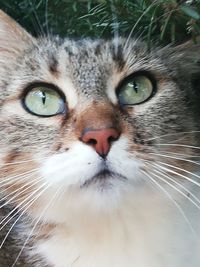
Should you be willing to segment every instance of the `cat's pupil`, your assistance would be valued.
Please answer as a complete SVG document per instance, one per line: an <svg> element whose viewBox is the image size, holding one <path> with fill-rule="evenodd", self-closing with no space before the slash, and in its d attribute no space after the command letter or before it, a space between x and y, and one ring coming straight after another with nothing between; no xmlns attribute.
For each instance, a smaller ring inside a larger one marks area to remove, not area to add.
<svg viewBox="0 0 200 267"><path fill-rule="evenodd" d="M46 99L46 94L43 92L41 92L41 96L43 105L45 105Z"/></svg>
<svg viewBox="0 0 200 267"><path fill-rule="evenodd" d="M132 87L133 85L133 89L137 94L138 92L138 84L134 81L133 80Z"/></svg>

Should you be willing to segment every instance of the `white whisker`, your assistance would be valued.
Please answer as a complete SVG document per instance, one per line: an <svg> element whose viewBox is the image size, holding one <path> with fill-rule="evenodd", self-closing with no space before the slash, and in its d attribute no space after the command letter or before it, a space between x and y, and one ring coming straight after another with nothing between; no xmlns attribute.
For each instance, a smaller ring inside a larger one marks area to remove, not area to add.
<svg viewBox="0 0 200 267"><path fill-rule="evenodd" d="M21 179L21 177L23 177L28 174L38 173L36 172L40 169L38 168L34 169L31 169L33 170L22 173L12 176L7 176L9 177L5 178L1 181L0 180L0 185L3 184L4 186L5 182L11 181L11 182L15 181L16 177L17 179Z"/></svg>
<svg viewBox="0 0 200 267"><path fill-rule="evenodd" d="M39 27L39 29L41 36L45 36L45 34L41 23L36 11L34 6L33 5L32 1L30 0L28 0L29 4L32 9L34 15L37 23Z"/></svg>
<svg viewBox="0 0 200 267"><path fill-rule="evenodd" d="M19 181L22 182L27 181L25 180L29 179L35 175L35 173L25 176L19 177L18 179L14 179L13 181L8 183L2 184L0 186L2 188L1 193L2 195L6 192L11 188L19 183ZM3 200L1 199L0 199L1 202Z"/></svg>
<svg viewBox="0 0 200 267"><path fill-rule="evenodd" d="M156 3L158 1L154 0L147 8L141 15L135 23L130 32L127 39L125 44L124 47L125 51L127 49L129 41L130 41L131 37L137 26L141 20L149 11Z"/></svg>
<svg viewBox="0 0 200 267"><path fill-rule="evenodd" d="M23 246L20 251L16 259L15 260L15 261L11 267L14 267L16 264L20 256L29 240L34 231L41 219L44 215L45 213L51 205L56 198L58 194L61 189L61 187L59 187L56 191L55 193L51 199L51 200L43 210L40 215L38 219L36 220L34 225L28 236L25 241Z"/></svg>
<svg viewBox="0 0 200 267"><path fill-rule="evenodd" d="M45 3L45 17L46 31L48 37L49 39L49 29L48 14L48 0L46 0Z"/></svg>
<svg viewBox="0 0 200 267"><path fill-rule="evenodd" d="M200 147L189 145L180 144L172 143L165 143L167 144L163 143L158 143L153 145L158 146L172 146L179 147L188 148L200 150Z"/></svg>
<svg viewBox="0 0 200 267"><path fill-rule="evenodd" d="M175 169L179 170L194 176L195 177L200 179L200 175L197 175L197 174L184 169L170 164L160 161L156 161L163 165L174 168Z"/></svg>
<svg viewBox="0 0 200 267"><path fill-rule="evenodd" d="M12 225L7 233L4 238L0 245L0 249L1 249L7 238L12 230L16 224L20 219L26 212L31 206L34 202L35 203L38 198L52 185L49 185L43 189L39 194L28 202L28 205L26 205L23 207L23 210L19 217L18 217ZM27 208L24 209L24 207L25 207Z"/></svg>
<svg viewBox="0 0 200 267"><path fill-rule="evenodd" d="M42 177L38 177L40 178L35 179L32 181L28 183L27 183L13 191L9 194L8 194L2 198L1 197L1 202L5 200L6 199L8 199L4 204L0 205L0 209L7 205L7 204L12 203L12 201L16 199L19 196L28 190L32 187L36 185L37 183L41 182L43 178ZM9 198L10 196L14 195L13 197ZM17 194L15 193L20 192ZM5 191L7 190L6 188ZM26 189L23 189L24 188Z"/></svg>
<svg viewBox="0 0 200 267"><path fill-rule="evenodd" d="M182 195L192 203L196 207L200 210L200 206L194 201L186 194L180 190L172 184L167 181L163 178L159 177L161 176L156 175L159 174L166 178L167 179L180 187L189 194L200 204L200 200L190 191L185 187L179 183L174 179L170 177L166 174L162 173L161 171L155 170L151 170L151 171L152 174L162 181L164 181L166 183L175 190ZM158 174L152 173L153 172L157 172L156 173Z"/></svg>
<svg viewBox="0 0 200 267"><path fill-rule="evenodd" d="M192 233L195 239L197 239L197 236L195 231L188 218L185 213L181 207L174 199L169 193L166 189L165 189L152 177L145 171L140 170L142 171L141 172L145 174L155 185L156 183L156 185L172 202L179 211L180 213L183 217L185 221Z"/></svg>
<svg viewBox="0 0 200 267"><path fill-rule="evenodd" d="M192 179L184 175L170 169L161 165L156 163L151 163L155 166L157 166L163 169L163 170L167 170L166 171L176 175L177 176L181 177L190 182L198 186L199 187L200 187L200 183L199 183Z"/></svg>
<svg viewBox="0 0 200 267"><path fill-rule="evenodd" d="M171 159L174 159L187 162L197 165L200 165L200 163L192 160L182 158L178 157L171 156L167 155L165 155L158 153L149 152L150 155L155 155L156 156L163 157Z"/></svg>
<svg viewBox="0 0 200 267"><path fill-rule="evenodd" d="M117 19L116 10L114 5L113 0L111 0L110 6L111 5L112 16L112 20L113 24L112 22L114 34L115 53L116 54L118 53L119 41L119 27Z"/></svg>
<svg viewBox="0 0 200 267"><path fill-rule="evenodd" d="M163 138L173 136L188 134L191 134L200 133L200 131L187 131L183 132L179 132L168 134L166 134L158 136L151 138L145 139L144 141L146 142L154 140Z"/></svg>
<svg viewBox="0 0 200 267"><path fill-rule="evenodd" d="M0 226L4 221L5 223L0 228L0 232L6 224L15 216L22 210L23 210L25 206L26 208L26 205L30 203L31 200L32 202L32 199L30 200L26 203L27 200L31 198L31 197L35 195L35 193L36 193L46 185L46 183L43 183L39 188L34 191L25 199L9 212L9 214L3 218L0 222ZM25 204L23 207L24 202ZM14 211L14 215L13 213ZM19 208L21 209L18 209Z"/></svg>
<svg viewBox="0 0 200 267"><path fill-rule="evenodd" d="M10 162L6 163L4 163L2 167L7 166L15 165L27 163L33 162L37 161L35 159L31 159L29 160L25 160L12 162L8 163ZM47 156L43 157L38 157L37 160L42 160L47 158Z"/></svg>

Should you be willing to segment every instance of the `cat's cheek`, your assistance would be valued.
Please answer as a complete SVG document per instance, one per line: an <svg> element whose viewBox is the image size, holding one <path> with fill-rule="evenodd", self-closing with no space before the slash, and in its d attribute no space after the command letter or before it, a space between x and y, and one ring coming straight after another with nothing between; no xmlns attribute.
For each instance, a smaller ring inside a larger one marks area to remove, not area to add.
<svg viewBox="0 0 200 267"><path fill-rule="evenodd" d="M51 156L43 163L40 171L42 176L47 183L51 185L61 185L66 188L69 186L76 185L79 187L88 179L95 175L100 171L101 167L101 160L99 156L95 152L92 148L78 141L70 146L69 150L63 153L58 154Z"/></svg>

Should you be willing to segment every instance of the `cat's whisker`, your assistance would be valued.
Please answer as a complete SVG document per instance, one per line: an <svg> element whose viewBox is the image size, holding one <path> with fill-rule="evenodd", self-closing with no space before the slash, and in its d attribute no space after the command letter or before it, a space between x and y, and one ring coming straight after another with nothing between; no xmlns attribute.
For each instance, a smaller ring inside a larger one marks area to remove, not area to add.
<svg viewBox="0 0 200 267"><path fill-rule="evenodd" d="M20 185L23 181L23 184L29 184L33 182L37 179L39 178L34 178L34 180L29 181L29 179L35 175L36 174L30 174L32 175L24 176L23 178L15 180L7 184L4 184L0 186L2 188L1 193L3 195L11 189L11 190L20 183ZM17 189L13 191L8 195L6 196L9 196L18 190L19 189ZM1 202L7 197L5 196L0 199ZM28 180L28 183L27 181Z"/></svg>
<svg viewBox="0 0 200 267"><path fill-rule="evenodd" d="M162 139L166 137L171 137L180 135L184 135L189 134L187 135L191 134L189 135L195 134L199 134L200 132L200 131L186 131L184 132L178 132L174 133L166 134L161 135L146 139L143 140L146 142L147 142L158 139Z"/></svg>
<svg viewBox="0 0 200 267"><path fill-rule="evenodd" d="M21 175L17 177L7 180L5 178L5 181L2 180L0 183L0 188L4 188L6 186L10 187L8 186L13 185L19 182L19 181L23 181L29 179L38 173L36 172L34 172L32 173ZM13 176L9 177L10 178Z"/></svg>
<svg viewBox="0 0 200 267"><path fill-rule="evenodd" d="M49 40L49 28L48 13L48 0L46 0L45 3L45 19L46 33Z"/></svg>
<svg viewBox="0 0 200 267"><path fill-rule="evenodd" d="M179 170L183 172L187 173L199 179L200 179L200 175L198 175L195 173L182 168L176 166L171 164L166 163L161 161L157 161L157 162L153 164L159 165L163 170L163 166L161 166L158 164L156 163L159 163L166 166L174 169Z"/></svg>
<svg viewBox="0 0 200 267"><path fill-rule="evenodd" d="M22 201L19 205L18 203L18 207L17 209L13 209L1 220L0 225L3 224L0 228L1 231L16 215L22 211L23 211L23 210L32 200L32 198L29 200L29 197L28 196L25 200L23 197L23 203ZM31 197L34 196L34 194L38 192L40 190L35 190L32 195ZM28 203L24 203L28 200L30 201L26 202ZM19 206L20 208L18 211ZM45 186L44 184L43 187ZM42 189L41 187L40 189Z"/></svg>
<svg viewBox="0 0 200 267"><path fill-rule="evenodd" d="M47 183L43 183L43 184L29 195L20 203L11 210L8 215L7 215L0 221L0 225L2 224L4 225L0 227L0 232L3 229L6 224L22 210L23 210L25 206L26 207L26 205L27 205L32 201L32 197L40 190L45 186L46 186ZM28 199L29 201L26 203L26 202ZM7 221L6 222L6 223L3 222ZM13 213L14 211L14 215ZM24 204L25 202L25 205Z"/></svg>
<svg viewBox="0 0 200 267"><path fill-rule="evenodd" d="M35 159L31 159L29 160L15 161L16 162L4 163L2 166L2 167L16 165L27 163L34 162L36 161ZM47 159L47 156L43 157L38 157L37 160L38 161L39 160Z"/></svg>
<svg viewBox="0 0 200 267"><path fill-rule="evenodd" d="M0 209L7 205L7 204L12 203L12 201L16 199L19 196L27 191L38 183L42 181L43 179L44 178L40 177L36 179L35 179L30 182L26 183L22 186L13 191L2 198L1 197L1 202L7 199L8 199L4 204L0 205ZM6 190L5 188L5 192L9 189L8 187ZM11 189L13 186L14 185L11 185ZM15 193L20 192L17 194ZM12 196L14 197L11 197Z"/></svg>
<svg viewBox="0 0 200 267"><path fill-rule="evenodd" d="M36 174L39 170L39 168L36 168L29 171L25 172L23 172L23 173L12 176L8 176L8 177L0 181L0 185L4 185L6 184L4 183L9 184L11 180L11 182L18 180L19 180L23 177L28 175L29 174Z"/></svg>
<svg viewBox="0 0 200 267"><path fill-rule="evenodd" d="M114 5L113 0L111 0L110 3L112 14L112 22L113 28L112 26L114 33L114 38L115 52L116 56L118 54L119 44L119 23L117 19L117 13Z"/></svg>
<svg viewBox="0 0 200 267"><path fill-rule="evenodd" d="M0 249L1 249L7 238L12 230L16 224L21 218L22 216L26 214L26 212L31 206L32 205L36 202L39 198L51 185L51 184L47 186L41 191L41 192L28 203L28 205L26 205L23 207L23 211L20 214L20 215L15 221L12 225L7 233L4 238L0 245ZM1 227L0 230L2 229ZM25 206L25 210L24 208Z"/></svg>
<svg viewBox="0 0 200 267"><path fill-rule="evenodd" d="M149 152L149 155L152 155L160 157L168 158L170 159L182 161L190 163L197 165L200 165L200 162L197 162L192 160L179 157L178 157L167 155L162 154L158 153Z"/></svg>
<svg viewBox="0 0 200 267"><path fill-rule="evenodd" d="M173 203L183 217L185 221L192 233L195 239L197 238L197 234L188 218L182 208L178 203L164 187L154 179L151 175L153 175L153 173L152 172L150 176L149 173L145 171L141 170L142 173L146 176L157 186L160 191L164 193L167 198Z"/></svg>
<svg viewBox="0 0 200 267"><path fill-rule="evenodd" d="M147 148L151 153L151 151L155 152L164 153L165 155L169 155L181 157L184 159L185 157L185 159L189 158L187 159L194 158L199 158L200 156L200 154L196 154L192 153L194 154L183 153L185 154L178 152L173 152L169 150L164 150L157 148L156 148L153 146L148 146L144 147ZM143 148L142 148L138 149L136 150L139 151L143 150ZM185 152L184 149L183 147L183 151Z"/></svg>
<svg viewBox="0 0 200 267"><path fill-rule="evenodd" d="M149 11L156 3L156 0L154 0L151 5L148 6L148 7L141 15L135 23L130 32L127 38L125 45L124 46L126 51L127 48L133 33L135 30L137 26L142 19Z"/></svg>
<svg viewBox="0 0 200 267"><path fill-rule="evenodd" d="M185 175L181 174L166 167L164 167L156 163L152 163L154 166L155 168L156 166L161 168L167 171L168 172L169 172L176 175L177 176L178 176L185 179L186 180L190 182L199 187L200 187L200 183L196 181L195 180L190 178Z"/></svg>
<svg viewBox="0 0 200 267"><path fill-rule="evenodd" d="M167 146L171 147L169 146L176 147L180 147L194 149L200 150L200 147L190 145L184 144L169 143L156 143L153 145L158 146Z"/></svg>
<svg viewBox="0 0 200 267"><path fill-rule="evenodd" d="M56 190L55 194L54 194L49 202L42 211L38 219L36 219L32 229L31 230L24 243L20 251L15 260L15 261L11 267L14 267L16 264L24 249L32 235L36 228L39 223L46 212L55 200L59 194L60 191L62 187L60 187ZM51 186L51 185L52 184L48 185Z"/></svg>
<svg viewBox="0 0 200 267"><path fill-rule="evenodd" d="M35 26L40 26L39 27L39 33L41 36L45 36L45 32L44 31L38 15L37 14L37 13L33 4L32 0L28 0L30 6L35 18L36 22L35 24L34 22ZM37 30L38 27L35 29Z"/></svg>
<svg viewBox="0 0 200 267"><path fill-rule="evenodd" d="M176 190L182 195L186 198L200 210L200 205L197 204L198 203L200 204L200 201L193 193L180 183L178 183L175 179L170 176L165 172L162 170L155 169L151 170L151 172L155 172L160 175L162 176L166 179L167 179L181 188L186 192L188 193L186 194L177 188L172 184L169 185L174 188ZM157 177L158 176L154 173L154 174L158 179L165 180L159 176ZM195 201L191 199L191 196L194 200L195 198ZM153 165L152 167L154 167Z"/></svg>

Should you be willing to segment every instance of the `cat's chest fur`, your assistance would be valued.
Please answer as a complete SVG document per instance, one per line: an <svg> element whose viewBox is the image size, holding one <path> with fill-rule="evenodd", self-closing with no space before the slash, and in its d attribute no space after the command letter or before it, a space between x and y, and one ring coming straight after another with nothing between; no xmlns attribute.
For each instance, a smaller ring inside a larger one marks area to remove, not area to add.
<svg viewBox="0 0 200 267"><path fill-rule="evenodd" d="M190 222L194 225L196 220L198 220L198 214L191 214L190 221L186 222L187 218L183 219L183 214L175 207L154 192L142 191L141 195L134 198L134 204L128 195L122 207L110 214L92 215L86 211L80 212L83 215L75 217L73 222L69 220L69 223L56 227L49 238L39 241L36 251L47 261L50 266L61 267L111 267L120 267L124 266L129 267L166 267L173 266L180 267L199 266L200 257L198 252L200 248L198 237L199 229L197 225L194 233ZM183 206L187 210L187 205ZM151 200L147 202L150 197Z"/></svg>

